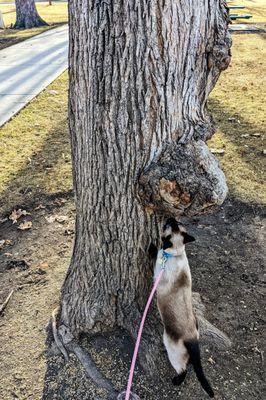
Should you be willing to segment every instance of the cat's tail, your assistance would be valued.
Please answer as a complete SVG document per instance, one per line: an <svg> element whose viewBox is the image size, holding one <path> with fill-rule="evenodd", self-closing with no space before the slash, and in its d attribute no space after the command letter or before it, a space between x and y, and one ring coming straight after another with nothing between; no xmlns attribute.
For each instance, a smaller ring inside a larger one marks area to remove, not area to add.
<svg viewBox="0 0 266 400"><path fill-rule="evenodd" d="M202 387L211 398L213 398L214 397L214 393L212 388L204 374L204 373L201 362L200 351L199 345L198 341L186 341L184 344L188 352L189 356L189 361L192 365L198 379L201 384Z"/></svg>

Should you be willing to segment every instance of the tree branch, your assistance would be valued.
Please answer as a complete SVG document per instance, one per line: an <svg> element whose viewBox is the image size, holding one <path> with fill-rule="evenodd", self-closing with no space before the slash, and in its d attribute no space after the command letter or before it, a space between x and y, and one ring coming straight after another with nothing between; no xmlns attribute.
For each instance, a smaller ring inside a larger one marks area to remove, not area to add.
<svg viewBox="0 0 266 400"><path fill-rule="evenodd" d="M13 294L14 293L14 289L13 288L7 297L4 302L0 307L0 316L3 313Z"/></svg>

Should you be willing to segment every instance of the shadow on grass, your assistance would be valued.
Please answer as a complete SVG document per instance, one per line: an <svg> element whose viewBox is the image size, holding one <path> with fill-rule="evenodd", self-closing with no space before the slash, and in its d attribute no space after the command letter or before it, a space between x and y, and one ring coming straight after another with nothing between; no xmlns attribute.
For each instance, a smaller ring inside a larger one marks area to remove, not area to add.
<svg viewBox="0 0 266 400"><path fill-rule="evenodd" d="M66 117L64 116L49 134L41 149L34 154L28 161L26 166L20 170L8 184L6 189L0 195L0 212L4 213L8 212L16 206L25 207L36 204L48 198L55 197L60 195L67 196L72 194L72 180L70 150L70 144Z"/></svg>
<svg viewBox="0 0 266 400"><path fill-rule="evenodd" d="M218 100L210 99L208 104L216 125L222 132L226 139L236 146L235 149L238 155L253 169L255 173L262 172L264 160L263 149L263 136L265 133L265 126L257 124L252 124L248 122L242 117L241 112L230 111L229 109L225 107Z"/></svg>
<svg viewBox="0 0 266 400"><path fill-rule="evenodd" d="M27 165L14 175L14 178L10 180L4 192L0 193L0 213L8 212L16 206L25 207L43 201L48 197L53 197L60 194L69 195L72 191L72 181L70 147L67 123L67 119L64 114L56 125L49 133L41 149L37 152L28 160ZM261 137L253 136L251 134L259 134L263 135L262 126L253 125L244 120L242 117L222 107L219 101L212 99L209 103L209 107L213 115L216 122L229 144L233 144L232 148L226 149L222 167L224 168L225 172L240 169L245 163L248 167L248 174L253 176L248 177L259 184L263 183L262 176L264 157L262 153L262 142ZM242 183L245 187L247 194L249 190L248 185L242 177ZM243 134L249 134L247 138L242 137ZM236 118L232 122L228 121L232 118ZM237 185L237 181L233 181L233 185ZM236 121L240 120L240 124ZM224 161L228 156L228 160Z"/></svg>

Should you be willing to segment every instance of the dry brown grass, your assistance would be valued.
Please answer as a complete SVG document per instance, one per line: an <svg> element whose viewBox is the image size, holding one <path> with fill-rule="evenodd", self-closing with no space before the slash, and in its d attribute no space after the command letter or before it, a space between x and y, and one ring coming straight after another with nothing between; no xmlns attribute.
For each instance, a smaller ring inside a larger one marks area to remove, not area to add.
<svg viewBox="0 0 266 400"><path fill-rule="evenodd" d="M262 203L266 203L265 176L265 156L262 151L266 148L265 141L266 124L265 93L266 82L265 77L265 65L266 55L265 38L259 35L241 35L233 35L233 59L230 67L224 72L211 96L210 107L218 124L218 132L209 143L211 147L222 148L226 151L220 158L221 164L227 176L231 191L236 196L246 200Z"/></svg>
<svg viewBox="0 0 266 400"><path fill-rule="evenodd" d="M70 154L67 120L67 96L68 76L66 71L15 117L0 129L0 205L1 211L9 210L14 205L31 201L43 195L69 191L72 187L72 180Z"/></svg>
<svg viewBox="0 0 266 400"><path fill-rule="evenodd" d="M51 6L48 5L48 3L41 4L37 4L37 8L39 13L44 20L49 24L49 26L20 30L9 29L10 25L15 23L16 17L16 11L14 5L4 5L0 3L0 10L2 11L5 25L8 28L4 30L0 30L0 50L4 48L22 41L30 37L34 36L47 30L55 27L68 21L67 3L55 3Z"/></svg>
<svg viewBox="0 0 266 400"><path fill-rule="evenodd" d="M266 25L266 1L264 0L231 0L233 1L228 1L228 5L242 5L246 7L244 10L231 10L231 13L244 14L251 14L252 18L248 20L237 20L232 23L237 24L241 23L246 24L261 24Z"/></svg>
<svg viewBox="0 0 266 400"><path fill-rule="evenodd" d="M236 197L250 202L266 203L264 175L265 156L261 152L266 148L264 140L265 128L265 110L263 105L265 97L265 38L257 35L234 35L233 40L233 60L231 66L222 75L215 89L211 95L210 108L218 124L218 132L209 143L211 147L225 150L224 155L219 156L223 169L226 174L230 188L230 192ZM67 90L68 80L66 72L0 130L0 204L2 211L15 205L30 201L41 195L47 195L72 189L72 181L70 155L67 124ZM236 118L232 122L229 118Z"/></svg>

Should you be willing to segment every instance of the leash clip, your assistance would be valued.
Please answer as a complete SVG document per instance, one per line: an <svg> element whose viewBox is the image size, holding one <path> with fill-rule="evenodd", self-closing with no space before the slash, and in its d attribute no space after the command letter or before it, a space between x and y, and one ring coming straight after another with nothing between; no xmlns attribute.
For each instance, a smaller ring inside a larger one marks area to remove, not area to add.
<svg viewBox="0 0 266 400"><path fill-rule="evenodd" d="M167 256L163 255L161 259L161 269L164 270L165 270L166 266Z"/></svg>

